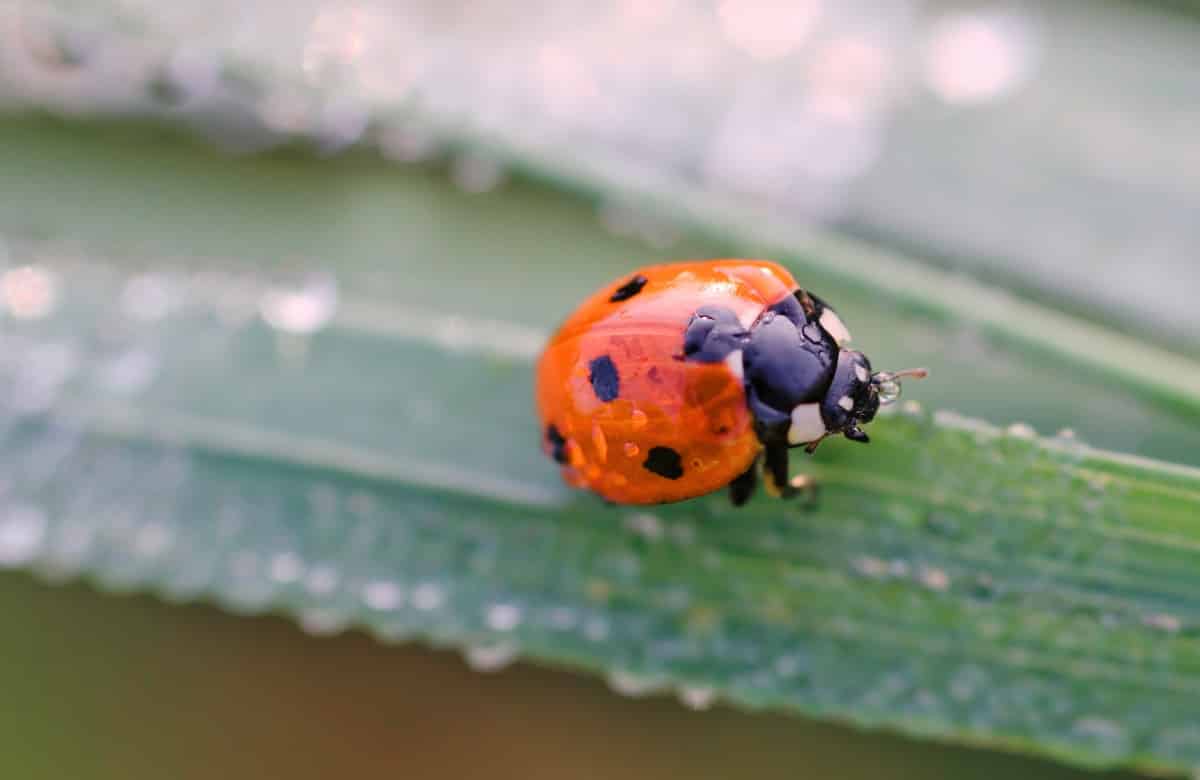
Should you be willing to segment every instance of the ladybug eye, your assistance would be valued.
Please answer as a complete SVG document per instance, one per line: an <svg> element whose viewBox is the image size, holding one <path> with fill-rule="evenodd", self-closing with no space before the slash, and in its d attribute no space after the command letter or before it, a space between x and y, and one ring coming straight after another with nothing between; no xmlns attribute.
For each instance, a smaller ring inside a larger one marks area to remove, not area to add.
<svg viewBox="0 0 1200 780"><path fill-rule="evenodd" d="M916 369L908 369L896 372L878 372L871 377L871 382L876 386L880 405L884 406L894 404L901 396L902 388L900 380L904 378L922 379L928 377L928 370L921 368Z"/></svg>

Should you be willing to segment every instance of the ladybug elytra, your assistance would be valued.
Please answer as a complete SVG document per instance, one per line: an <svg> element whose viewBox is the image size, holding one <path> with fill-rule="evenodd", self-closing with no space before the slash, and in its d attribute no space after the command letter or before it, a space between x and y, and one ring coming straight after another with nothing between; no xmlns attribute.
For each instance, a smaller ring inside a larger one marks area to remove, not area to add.
<svg viewBox="0 0 1200 780"><path fill-rule="evenodd" d="M560 465L565 481L620 504L668 503L703 495L728 486L733 504L742 505L754 492L760 471L771 495L792 496L797 490L788 477L788 449L803 445L811 454L826 437L839 434L864 444L869 438L860 426L873 420L881 404L896 400L901 376L924 377L924 370L874 373L865 354L846 348L851 336L833 308L800 286L786 269L770 261L731 259L651 265L608 285L589 297L558 329L538 361L536 393L546 452Z"/></svg>

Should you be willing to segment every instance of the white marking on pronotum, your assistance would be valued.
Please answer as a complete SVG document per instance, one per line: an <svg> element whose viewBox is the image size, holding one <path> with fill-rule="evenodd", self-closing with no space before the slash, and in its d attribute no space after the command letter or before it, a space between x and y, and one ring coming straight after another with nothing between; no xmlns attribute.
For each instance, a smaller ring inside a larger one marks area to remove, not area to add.
<svg viewBox="0 0 1200 780"><path fill-rule="evenodd" d="M791 424L788 431L788 443L794 445L815 441L826 434L827 430L820 413L819 405L815 403L797 405L791 412Z"/></svg>
<svg viewBox="0 0 1200 780"><path fill-rule="evenodd" d="M742 382L744 377L743 355L742 350L735 350L728 355L725 359L726 364L734 375L738 382Z"/></svg>
<svg viewBox="0 0 1200 780"><path fill-rule="evenodd" d="M850 342L852 338L848 330L838 315L831 308L825 308L819 319L820 324L835 341L839 347Z"/></svg>
<svg viewBox="0 0 1200 780"><path fill-rule="evenodd" d="M866 368L861 364L855 364L855 370L856 376L860 382L867 382L869 378L869 374Z"/></svg>
<svg viewBox="0 0 1200 780"><path fill-rule="evenodd" d="M848 412L852 411L854 407L854 400L848 396L842 396L837 403L839 407Z"/></svg>

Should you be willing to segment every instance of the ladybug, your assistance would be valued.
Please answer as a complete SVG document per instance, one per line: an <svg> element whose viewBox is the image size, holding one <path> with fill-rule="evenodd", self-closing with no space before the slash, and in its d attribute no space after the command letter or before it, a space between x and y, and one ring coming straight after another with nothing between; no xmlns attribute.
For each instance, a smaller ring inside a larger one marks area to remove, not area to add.
<svg viewBox="0 0 1200 780"><path fill-rule="evenodd" d="M840 434L853 441L869 442L861 426L874 418L880 405L897 400L900 376L924 377L924 370L873 373L867 356L845 347L851 336L834 310L820 298L800 287L790 273L775 262L743 258L652 265L606 285L582 303L550 340L537 364L536 395L546 453L558 463L567 484L592 490L614 504L670 503L704 495L728 486L732 503L742 505L753 495L761 471L769 494L786 497L796 494L801 483L788 481L788 449L803 445L810 454L827 437Z"/></svg>

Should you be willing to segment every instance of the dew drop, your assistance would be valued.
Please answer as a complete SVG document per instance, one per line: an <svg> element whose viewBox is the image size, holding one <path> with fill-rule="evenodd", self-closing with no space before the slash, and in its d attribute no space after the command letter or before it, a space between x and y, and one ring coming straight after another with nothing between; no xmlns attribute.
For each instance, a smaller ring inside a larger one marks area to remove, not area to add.
<svg viewBox="0 0 1200 780"><path fill-rule="evenodd" d="M493 644L469 646L464 652L464 658L473 670L486 672L500 670L514 662L518 658L519 648L514 642L500 642Z"/></svg>
<svg viewBox="0 0 1200 780"><path fill-rule="evenodd" d="M888 573L888 563L874 556L861 556L852 562L854 569L865 576L877 579L885 577Z"/></svg>
<svg viewBox="0 0 1200 780"><path fill-rule="evenodd" d="M298 286L273 286L263 293L259 307L262 318L272 327L283 332L299 334L310 334L324 327L335 314L338 298L337 285L331 274L314 274L304 279Z"/></svg>
<svg viewBox="0 0 1200 780"><path fill-rule="evenodd" d="M898 401L901 396L902 390L901 382L894 380L886 380L877 383L879 402L881 406L887 406L893 404Z"/></svg>
<svg viewBox="0 0 1200 780"><path fill-rule="evenodd" d="M134 540L134 549L137 554L146 558L154 558L163 554L170 546L172 542L172 534L168 527L158 523L149 523L139 530Z"/></svg>
<svg viewBox="0 0 1200 780"><path fill-rule="evenodd" d="M595 642L599 642L608 638L610 629L607 620L600 616L594 616L589 618L584 622L583 629L584 636L589 640Z"/></svg>
<svg viewBox="0 0 1200 780"><path fill-rule="evenodd" d="M632 430L637 431L642 430L648 423L648 417L645 412L638 410L633 410L631 414L631 424Z"/></svg>
<svg viewBox="0 0 1200 780"><path fill-rule="evenodd" d="M1119 723L1113 720L1098 716L1091 716L1078 719L1072 725L1072 731L1076 734L1094 740L1098 743L1106 744L1115 748L1125 742L1128 738L1125 728Z"/></svg>
<svg viewBox="0 0 1200 780"><path fill-rule="evenodd" d="M288 552L276 554L272 559L269 566L269 575L271 579L280 584L290 584L298 581L303 574L303 562L298 555Z"/></svg>
<svg viewBox="0 0 1200 780"><path fill-rule="evenodd" d="M413 607L421 611L434 611L443 606L446 600L446 594L443 587L435 583L420 583L413 590L411 599Z"/></svg>
<svg viewBox="0 0 1200 780"><path fill-rule="evenodd" d="M1164 613L1157 613L1155 614L1147 615L1143 620L1144 625L1164 632L1170 634L1176 634L1182 629L1182 621L1176 616Z"/></svg>
<svg viewBox="0 0 1200 780"><path fill-rule="evenodd" d="M177 295L165 275L152 273L133 277L126 282L120 295L119 304L123 313L131 319L147 322L160 320L167 316L175 306Z"/></svg>
<svg viewBox="0 0 1200 780"><path fill-rule="evenodd" d="M339 577L337 571L327 564L315 564L310 570L305 582L306 589L313 595L318 596L329 595L338 587Z"/></svg>
<svg viewBox="0 0 1200 780"><path fill-rule="evenodd" d="M662 538L664 531L662 521L655 515L649 513L641 512L628 516L625 524L628 530L651 541L655 541Z"/></svg>
<svg viewBox="0 0 1200 780"><path fill-rule="evenodd" d="M345 629L348 624L348 619L341 611L333 609L310 609L300 613L299 620L301 627L311 635L326 636L335 634Z"/></svg>
<svg viewBox="0 0 1200 780"><path fill-rule="evenodd" d="M520 607L514 604L493 604L486 610L485 621L488 627L494 630L506 632L511 631L519 625L523 617Z"/></svg>
<svg viewBox="0 0 1200 780"><path fill-rule="evenodd" d="M394 610L401 606L404 600L404 591L397 583L384 580L366 583L363 587L362 597L365 604L373 610L384 611Z"/></svg>
<svg viewBox="0 0 1200 780"><path fill-rule="evenodd" d="M120 395L131 395L141 392L152 383L159 371L158 361L149 351L141 349L132 349L122 353L97 369L97 380L102 387L109 392Z"/></svg>
<svg viewBox="0 0 1200 780"><path fill-rule="evenodd" d="M1013 12L997 11L948 13L934 25L923 53L924 78L929 88L945 102L961 104L979 104L1002 97L1023 85L1032 73L1037 47L1035 31L1030 18Z"/></svg>
<svg viewBox="0 0 1200 780"><path fill-rule="evenodd" d="M640 675L622 670L612 670L607 677L607 681L610 687L619 694L635 698L649 695L663 689L666 683L663 678L651 675Z"/></svg>
<svg viewBox="0 0 1200 780"><path fill-rule="evenodd" d="M714 702L716 697L716 693L714 689L710 687L700 686L685 686L679 689L679 697L684 705L693 710L705 710L711 707Z"/></svg>
<svg viewBox="0 0 1200 780"><path fill-rule="evenodd" d="M1027 440L1035 439L1037 435L1036 431L1031 425L1024 423L1014 423L1007 428L1007 432L1011 437Z"/></svg>
<svg viewBox="0 0 1200 780"><path fill-rule="evenodd" d="M803 659L797 655L784 655L776 659L773 665L774 670L776 674L785 679L795 677L800 674L803 669Z"/></svg>
<svg viewBox="0 0 1200 780"><path fill-rule="evenodd" d="M632 458L637 456L640 452L640 448L635 442L625 442L623 446L623 450L626 456Z"/></svg>
<svg viewBox="0 0 1200 780"><path fill-rule="evenodd" d="M943 570L939 568L929 567L923 567L920 572L919 578L921 583L932 590L942 592L948 590L950 583L950 579L948 574Z"/></svg>
<svg viewBox="0 0 1200 780"><path fill-rule="evenodd" d="M23 565L34 559L40 551L46 532L47 520L45 513L40 508L29 505L18 504L8 508L0 518L0 567L8 568Z"/></svg>
<svg viewBox="0 0 1200 780"><path fill-rule="evenodd" d="M38 319L46 316L54 310L58 297L58 279L54 273L38 266L29 265L11 269L0 275L0 298L11 315L18 319Z"/></svg>

